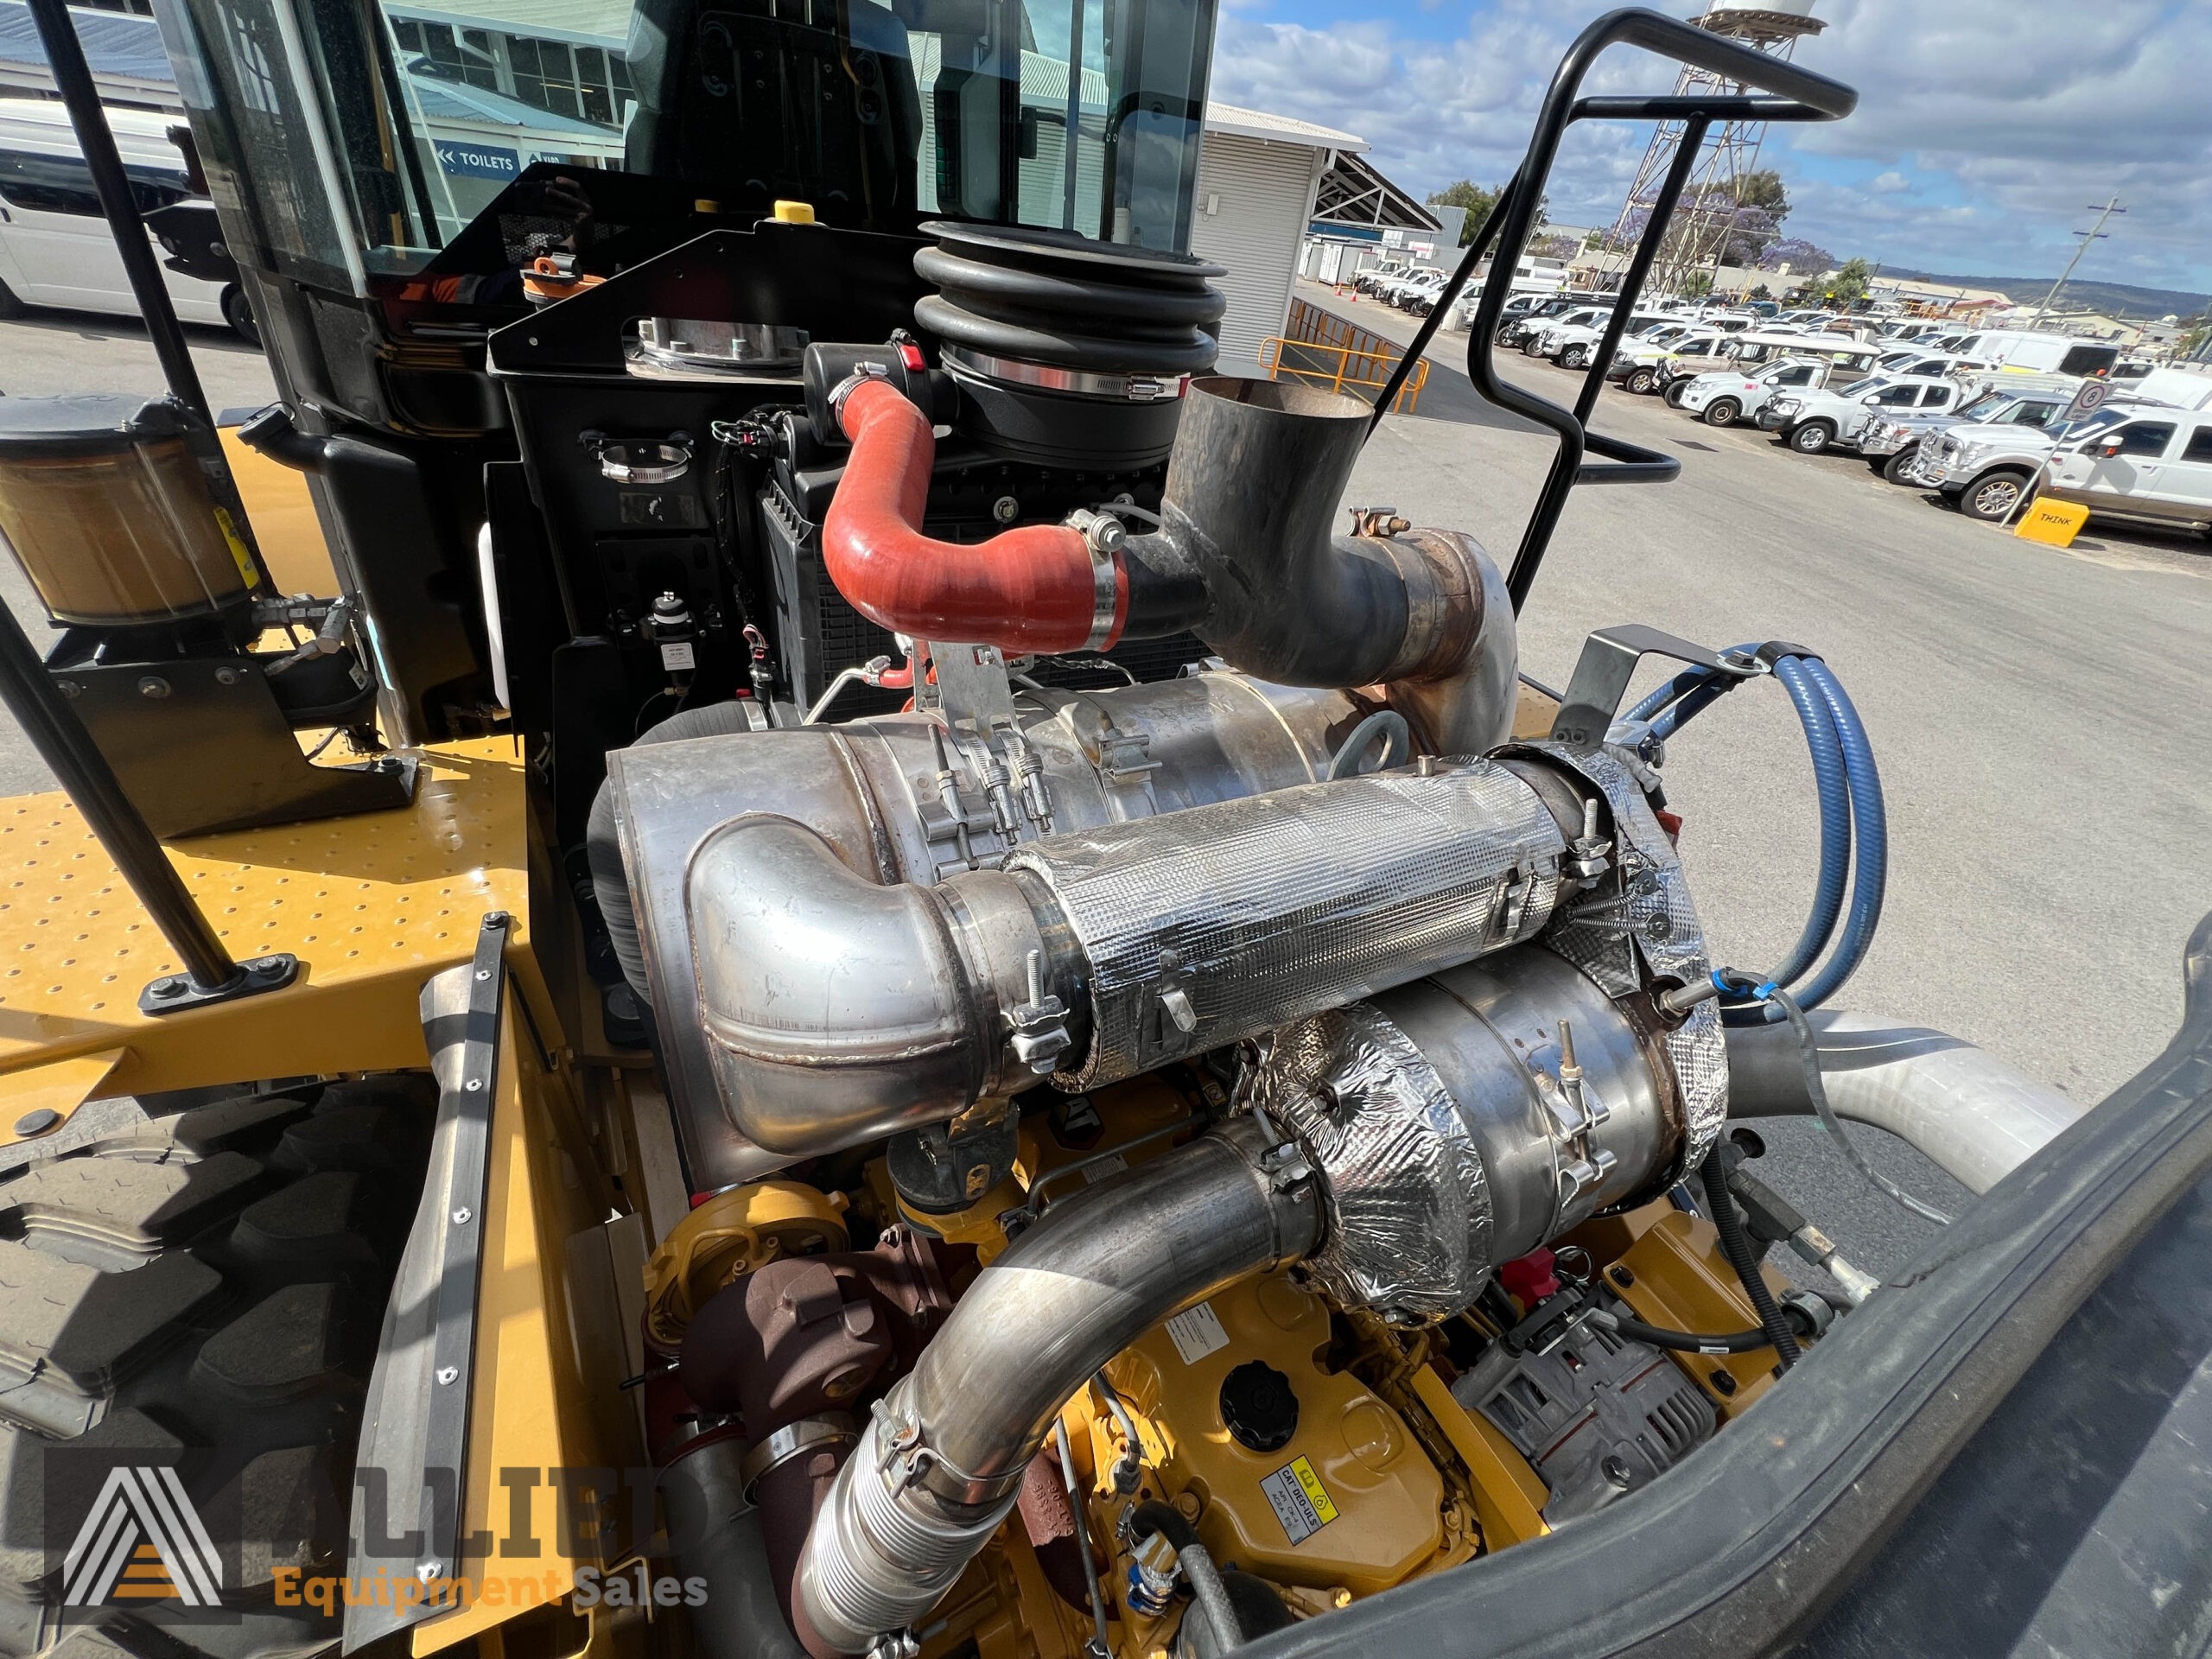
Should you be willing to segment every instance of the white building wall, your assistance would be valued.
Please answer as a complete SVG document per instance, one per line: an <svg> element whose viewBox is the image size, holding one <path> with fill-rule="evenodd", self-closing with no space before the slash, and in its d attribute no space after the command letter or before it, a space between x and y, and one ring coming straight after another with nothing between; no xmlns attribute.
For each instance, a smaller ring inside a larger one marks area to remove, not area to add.
<svg viewBox="0 0 2212 1659"><path fill-rule="evenodd" d="M1218 283L1229 299L1221 332L1221 369L1227 372L1253 372L1263 341L1285 327L1301 247L1329 151L1302 144L1269 142L1211 130L1204 136L1192 220L1191 251L1227 269Z"/></svg>

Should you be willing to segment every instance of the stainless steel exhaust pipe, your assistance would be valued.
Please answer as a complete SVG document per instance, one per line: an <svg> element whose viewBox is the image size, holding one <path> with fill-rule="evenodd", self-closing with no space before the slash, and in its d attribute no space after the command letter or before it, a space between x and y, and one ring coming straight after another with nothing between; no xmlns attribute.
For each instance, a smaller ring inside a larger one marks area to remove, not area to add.
<svg viewBox="0 0 2212 1659"><path fill-rule="evenodd" d="M1240 1118L1184 1147L1065 1200L980 1275L912 1373L894 1388L840 1474L800 1557L796 1611L810 1646L855 1654L920 1619L948 1590L1012 1507L1022 1474L1061 1408L1095 1372L1151 1326L1236 1280L1300 1258L1319 1242L1319 1199L1302 1161L1270 1162L1268 1134L1256 1119Z"/></svg>
<svg viewBox="0 0 2212 1659"><path fill-rule="evenodd" d="M1985 1192L2076 1120L2084 1109L2060 1092L2037 1083L1982 1049L1931 1028L1889 1025L1866 1017L1826 1009L1807 1012L1815 1037L1823 1086L1838 1116L1884 1129L1908 1141L1977 1195ZM1795 1036L1786 1023L1726 1029L1731 1077L1730 1116L1737 1118L1813 1114Z"/></svg>

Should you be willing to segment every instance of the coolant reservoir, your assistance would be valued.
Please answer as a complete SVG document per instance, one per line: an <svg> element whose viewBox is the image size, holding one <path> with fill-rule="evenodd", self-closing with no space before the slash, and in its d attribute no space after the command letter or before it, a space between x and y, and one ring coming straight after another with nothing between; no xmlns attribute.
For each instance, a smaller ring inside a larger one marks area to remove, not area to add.
<svg viewBox="0 0 2212 1659"><path fill-rule="evenodd" d="M1327 1306L1282 1274L1243 1281L1156 1327L1108 1366L1108 1377L1155 1424L1168 1444L1165 1485L1203 1499L1195 1525L1212 1557L1286 1585L1367 1595L1396 1585L1434 1554L1443 1541L1442 1481L1401 1416L1352 1375L1323 1368L1332 1332Z"/></svg>
<svg viewBox="0 0 2212 1659"><path fill-rule="evenodd" d="M249 597L256 574L246 550L218 508L187 438L189 413L173 401L95 393L70 398L0 398L0 533L54 620L74 626L110 627L167 623L218 614Z"/></svg>

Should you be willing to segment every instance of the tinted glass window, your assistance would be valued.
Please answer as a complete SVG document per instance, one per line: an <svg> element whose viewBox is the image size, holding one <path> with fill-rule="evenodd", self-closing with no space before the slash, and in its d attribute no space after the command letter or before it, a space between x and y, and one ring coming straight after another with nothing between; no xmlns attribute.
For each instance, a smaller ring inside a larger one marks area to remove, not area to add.
<svg viewBox="0 0 2212 1659"><path fill-rule="evenodd" d="M2174 423L2138 422L2125 427L2106 439L2107 442L2117 442L2119 454L2152 458L2163 454L2177 430Z"/></svg>
<svg viewBox="0 0 2212 1659"><path fill-rule="evenodd" d="M1948 407L1955 397L1955 389L1948 386L1931 386L1920 389L1920 405L1924 408L1939 409Z"/></svg>
<svg viewBox="0 0 2212 1659"><path fill-rule="evenodd" d="M2048 426L2061 411L2062 405L2050 402L2024 401L2008 417L2011 423L2040 428Z"/></svg>
<svg viewBox="0 0 2212 1659"><path fill-rule="evenodd" d="M1814 375L1814 368L1808 365L1798 365L1783 368L1770 377L1771 384L1779 386L1802 386L1809 384Z"/></svg>
<svg viewBox="0 0 2212 1659"><path fill-rule="evenodd" d="M1913 406L1916 397L1916 389L1909 386L1887 387L1867 400L1880 407L1895 408Z"/></svg>
<svg viewBox="0 0 2212 1659"><path fill-rule="evenodd" d="M19 209L98 218L102 212L88 168L82 159L0 149L0 196ZM146 213L170 204L190 194L181 169L174 175L143 166L127 165L125 169L139 213Z"/></svg>
<svg viewBox="0 0 2212 1659"><path fill-rule="evenodd" d="M2212 425L2200 425L2194 429L2181 458L2184 461L2212 463Z"/></svg>

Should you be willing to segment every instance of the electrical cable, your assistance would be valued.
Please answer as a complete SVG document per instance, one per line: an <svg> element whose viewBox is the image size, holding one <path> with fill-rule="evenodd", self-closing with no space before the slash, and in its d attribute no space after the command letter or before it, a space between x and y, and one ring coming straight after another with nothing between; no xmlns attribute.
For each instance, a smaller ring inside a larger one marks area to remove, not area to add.
<svg viewBox="0 0 2212 1659"><path fill-rule="evenodd" d="M1610 1327L1624 1337L1675 1351L1716 1355L1755 1351L1774 1344L1767 1331L1758 1328L1724 1333L1693 1333L1651 1325L1624 1313L1602 1308L1591 1314L1591 1322Z"/></svg>
<svg viewBox="0 0 2212 1659"><path fill-rule="evenodd" d="M1727 1186L1724 1170L1717 1153L1707 1156L1700 1168L1709 1211L1716 1225L1723 1251L1735 1271L1785 1372L1797 1363L1801 1351L1777 1302L1764 1279Z"/></svg>
<svg viewBox="0 0 2212 1659"><path fill-rule="evenodd" d="M1866 1180L1910 1212L1938 1225L1948 1225L1952 1218L1945 1212L1910 1195L1872 1167L1846 1132L1827 1096L1821 1071L1816 1038L1797 1001L1785 990L1764 987L1764 1001L1779 1009L1793 1032L1807 1090L1818 1118L1846 1158Z"/></svg>
<svg viewBox="0 0 2212 1659"><path fill-rule="evenodd" d="M1134 1417L1102 1370L1091 1378L1126 1439L1126 1449L1111 1472L1116 1491L1125 1494L1135 1491L1145 1453Z"/></svg>

